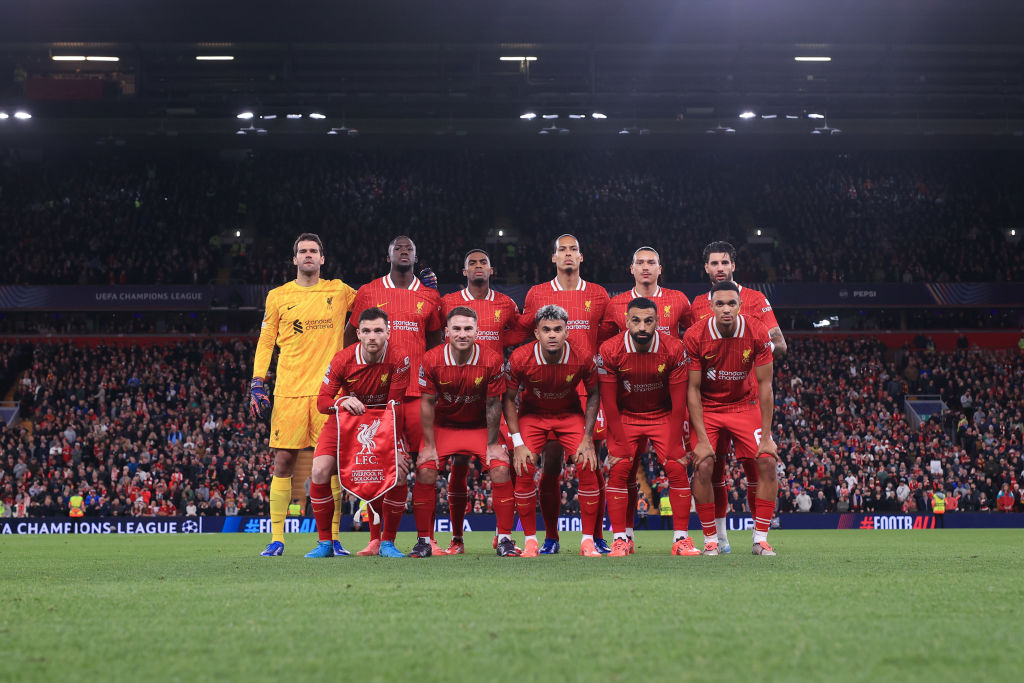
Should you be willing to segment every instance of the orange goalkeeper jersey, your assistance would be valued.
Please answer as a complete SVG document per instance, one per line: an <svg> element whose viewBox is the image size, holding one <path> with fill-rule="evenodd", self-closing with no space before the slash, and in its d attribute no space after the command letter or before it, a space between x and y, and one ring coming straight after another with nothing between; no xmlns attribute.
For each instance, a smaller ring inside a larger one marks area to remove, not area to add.
<svg viewBox="0 0 1024 683"><path fill-rule="evenodd" d="M313 287L303 287L293 281L271 290L266 298L266 308L256 352L253 377L266 377L275 345L280 348L275 381L274 395L283 397L314 396L318 394L323 375L335 353L342 348L345 322L357 292L340 280L321 280Z"/></svg>

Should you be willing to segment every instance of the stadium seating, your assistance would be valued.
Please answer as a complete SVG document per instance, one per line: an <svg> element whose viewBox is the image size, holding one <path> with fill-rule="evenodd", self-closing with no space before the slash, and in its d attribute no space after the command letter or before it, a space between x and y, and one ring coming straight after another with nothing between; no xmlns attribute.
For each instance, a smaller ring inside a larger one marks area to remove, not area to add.
<svg viewBox="0 0 1024 683"><path fill-rule="evenodd" d="M267 446L267 425L254 423L248 414L246 389L253 349L251 341L207 340L154 345L78 346L68 343L36 343L29 368L12 390L30 424L0 425L0 493L10 514L17 514L20 500L31 498L26 515L67 515L67 499L75 491L87 497L87 514L264 514L272 462ZM993 509L1000 488L1007 483L1019 502L1024 463L1021 453L1024 419L1024 356L1018 352L966 349L947 354L907 348L889 352L869 337L837 342L792 339L790 356L776 366L777 438L786 466L780 481L780 511L797 511L803 501L814 511L926 510L924 492L936 487L951 493L963 510ZM932 417L915 433L903 413L904 395L939 394L952 411L944 418ZM474 469L469 478L472 511L489 512L490 485L487 477ZM740 467L729 471L734 512L743 512L745 484ZM576 510L572 466L563 474L564 513ZM657 494L661 473L652 459L646 472ZM0 361L7 365L17 354L14 346L0 344ZM354 501L346 500L346 512L352 512ZM805 491L810 501L797 500Z"/></svg>

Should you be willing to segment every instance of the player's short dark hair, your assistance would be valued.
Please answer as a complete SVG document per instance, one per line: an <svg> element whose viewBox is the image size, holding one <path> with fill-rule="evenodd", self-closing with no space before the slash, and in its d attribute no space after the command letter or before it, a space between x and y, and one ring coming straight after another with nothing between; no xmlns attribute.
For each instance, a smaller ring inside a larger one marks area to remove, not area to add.
<svg viewBox="0 0 1024 683"><path fill-rule="evenodd" d="M389 323L389 319L384 310L378 307L371 307L363 310L358 317L358 323L369 320L383 319L387 325Z"/></svg>
<svg viewBox="0 0 1024 683"><path fill-rule="evenodd" d="M312 241L317 244L322 257L324 253L323 244L321 240L317 234L309 232L304 232L297 237L293 245L293 256L297 256L299 243L303 241Z"/></svg>
<svg viewBox="0 0 1024 683"><path fill-rule="evenodd" d="M553 245L553 254L557 253L558 245L559 240L566 237L572 238L576 243L579 250L582 254L582 248L580 244L579 239L575 236L569 233L564 233L555 238Z"/></svg>
<svg viewBox="0 0 1024 683"><path fill-rule="evenodd" d="M631 300L627 306L627 312L632 309L645 310L656 310L657 308L656 304L651 299L644 297L637 297Z"/></svg>
<svg viewBox="0 0 1024 683"><path fill-rule="evenodd" d="M564 308L553 304L549 304L540 308L535 315L535 328L541 320L559 320L568 326L568 313Z"/></svg>
<svg viewBox="0 0 1024 683"><path fill-rule="evenodd" d="M463 262L465 267L467 261L470 254L475 253L480 253L484 254L488 261L491 262L491 258L489 254L485 249L479 248L474 248L466 252Z"/></svg>
<svg viewBox="0 0 1024 683"><path fill-rule="evenodd" d="M703 251L703 263L708 263L711 253L727 253L734 264L736 261L736 248L731 244L724 241L715 241L708 244Z"/></svg>
<svg viewBox="0 0 1024 683"><path fill-rule="evenodd" d="M655 254L660 265L660 255L658 251L654 248L650 246L642 246L635 250L633 256L633 261L635 261L637 254L642 251L649 251Z"/></svg>
<svg viewBox="0 0 1024 683"><path fill-rule="evenodd" d="M475 320L478 320L478 313L473 309L466 306L457 306L449 312L446 318L446 323L456 316L462 316L469 317Z"/></svg>
<svg viewBox="0 0 1024 683"><path fill-rule="evenodd" d="M386 252L389 257L390 253L396 242L400 239L405 239L409 240L412 245L414 251L417 251L416 245L413 239L406 235L397 235L390 241Z"/></svg>
<svg viewBox="0 0 1024 683"><path fill-rule="evenodd" d="M718 291L732 291L739 294L739 289L737 283L727 280L715 283L711 288L710 293L713 294Z"/></svg>

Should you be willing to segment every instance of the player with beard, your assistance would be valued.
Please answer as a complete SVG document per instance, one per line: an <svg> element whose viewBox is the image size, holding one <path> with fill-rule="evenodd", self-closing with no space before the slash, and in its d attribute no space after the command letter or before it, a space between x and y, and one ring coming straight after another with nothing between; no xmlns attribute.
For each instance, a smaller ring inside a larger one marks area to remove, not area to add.
<svg viewBox="0 0 1024 683"><path fill-rule="evenodd" d="M408 352L414 371L418 368L424 352L442 342L443 334L440 313L440 297L436 290L425 285L413 272L417 259L415 242L407 236L399 235L388 244L387 259L391 269L388 274L359 288L352 309L353 320L357 321L363 310L375 307L382 309L389 315L391 340ZM415 459L418 446L422 439L420 420L420 389L417 382L410 380L404 403L404 439L409 455ZM397 528L405 509L408 487L403 483L389 491L382 501L373 501L370 505L385 527L390 524ZM376 555L380 552L381 526L371 525L371 540L367 547L356 554L362 555ZM345 346L357 341L357 329L350 323L345 330Z"/></svg>
<svg viewBox="0 0 1024 683"><path fill-rule="evenodd" d="M737 290L743 302L743 315L757 320L767 328L771 341L774 359L781 359L789 350L771 305L763 293L737 284ZM724 439L718 442L719 451L716 455L713 482L716 510L717 540L721 554L728 553L732 550L728 540L726 517L728 506L728 492L726 486L726 469L729 452L733 445L730 440ZM735 282L733 277L736 267L736 250L729 242L717 241L708 244L703 251L704 267L712 285L721 282ZM747 480L747 496L750 513L753 517L755 513L758 472L752 460L741 460ZM694 323L704 322L713 316L711 301L712 291L706 295L697 297L691 307Z"/></svg>
<svg viewBox="0 0 1024 683"><path fill-rule="evenodd" d="M494 272L488 253L482 249L472 249L465 255L463 274L467 279L466 287L442 297L441 304L442 317L446 319L448 314L458 306L472 308L478 314L476 343L504 358L506 331L511 330L518 322L519 309L511 298L490 288L490 279ZM446 554L463 554L465 550L462 534L468 500L467 478L469 465L469 455L453 455L448 483L448 500L453 537Z"/></svg>
<svg viewBox="0 0 1024 683"><path fill-rule="evenodd" d="M683 425L686 419L686 383L685 351L681 341L658 330L659 310L652 299L637 297L629 303L625 315L626 330L601 344L598 363L602 402L608 421L610 436L608 440L608 512L614 536L611 558L633 554L635 546L625 530L631 527L636 508L629 506L627 484L629 475L635 477L635 463L652 443L669 481L669 495L673 510L674 540L671 551L673 555L694 556L700 554L687 534L691 492L685 461L686 451L683 440Z"/></svg>
<svg viewBox="0 0 1024 683"><path fill-rule="evenodd" d="M260 556L281 556L284 551L284 528L289 504L293 496L292 476L299 458L311 459L326 416L317 411L316 404L323 369L341 346L344 324L356 294L353 289L340 280L321 280L321 268L325 261L322 242L315 233L302 233L293 244L293 262L297 268L296 280L269 291L254 361L250 392L250 410L255 418L263 420L270 409L270 400L264 385L275 347L280 349L277 365L269 444L275 459L269 495L272 538ZM338 539L341 486L335 475L331 480L332 496L338 511L331 524L335 554L348 554Z"/></svg>
<svg viewBox="0 0 1024 683"><path fill-rule="evenodd" d="M774 404L771 344L767 329L758 320L739 313L743 304L738 286L730 281L721 281L712 287L712 317L691 327L684 337L689 377L688 400L691 422L696 438L693 457L694 467L693 495L705 538L704 555L720 555L716 522L715 497L712 484L715 460L724 458L720 444L724 441L732 441L738 459L743 463L745 471L755 470L757 479L753 509L754 525L752 553L756 555L776 555L767 541L767 534L775 508L778 489L777 473L778 453L772 435Z"/></svg>
<svg viewBox="0 0 1024 683"><path fill-rule="evenodd" d="M659 253L651 246L642 246L634 252L630 268L635 284L631 290L619 294L611 299L602 322L601 340L604 340L626 331L626 310L631 301L640 297L648 298L657 305L657 329L664 334L681 339L691 323L691 305L689 299L683 292L661 287L658 282L662 272ZM628 477L627 486L629 493L629 510L636 510L639 493L637 475L643 458L633 458L633 470ZM689 425L687 420L683 425L685 446L689 441ZM634 538L631 518L625 532L632 543Z"/></svg>
<svg viewBox="0 0 1024 683"><path fill-rule="evenodd" d="M599 285L583 280L580 273L583 255L579 241L573 235L563 234L555 240L551 259L556 269L556 277L546 283L535 285L528 291L515 335L510 341L514 343L525 341L532 336L537 312L545 306L556 305L566 310L569 317L568 327L569 341L581 356L597 354L600 324L609 301L607 291ZM543 450L543 467L540 483L540 505L545 527L545 541L539 554L557 554L560 548L557 525L560 505L560 478L565 455L559 443L551 439ZM605 501L604 480L599 476L599 513L593 534L596 549L603 553L611 552L603 536L603 513ZM600 450L598 443L605 439L606 430L603 414L599 412L594 437L596 450ZM585 405L586 401L585 389L581 386L580 402Z"/></svg>
<svg viewBox="0 0 1024 683"><path fill-rule="evenodd" d="M515 512L514 493L507 451L500 441L501 399L505 386L502 357L476 343L477 313L469 307L455 307L447 316L446 329L447 343L424 353L420 368L422 442L420 446L413 497L414 514L419 538L410 555L417 558L430 557L433 553L429 534L433 527L437 475L449 457L459 455L477 457L491 478L493 506L499 534L498 555L504 557L519 556L511 535Z"/></svg>

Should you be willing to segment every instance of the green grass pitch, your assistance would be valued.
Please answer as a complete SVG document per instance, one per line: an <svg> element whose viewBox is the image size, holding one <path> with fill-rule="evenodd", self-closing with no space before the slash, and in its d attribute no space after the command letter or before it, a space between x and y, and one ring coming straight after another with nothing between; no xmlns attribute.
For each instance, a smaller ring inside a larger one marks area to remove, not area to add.
<svg viewBox="0 0 1024 683"><path fill-rule="evenodd" d="M669 556L670 532L640 532L637 555L622 559L576 557L579 534L562 534L562 555L529 559L496 558L488 532L468 533L466 556L396 560L354 557L307 561L301 555L316 544L313 535L290 535L283 558L257 558L266 538L248 535L4 537L0 542L0 572L4 606L0 620L0 681L392 680L583 680L890 681L1015 680L1024 659L1024 530L855 531L782 531L769 535L780 556L756 558L749 553L749 533L732 532L733 554L716 558ZM344 534L344 545L354 551L366 543L366 534ZM414 539L402 533L398 546L407 551Z"/></svg>

